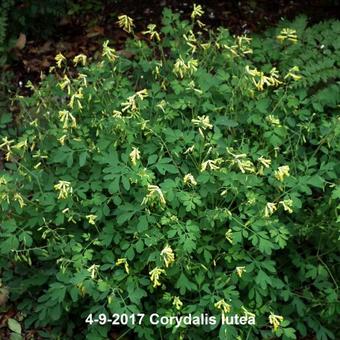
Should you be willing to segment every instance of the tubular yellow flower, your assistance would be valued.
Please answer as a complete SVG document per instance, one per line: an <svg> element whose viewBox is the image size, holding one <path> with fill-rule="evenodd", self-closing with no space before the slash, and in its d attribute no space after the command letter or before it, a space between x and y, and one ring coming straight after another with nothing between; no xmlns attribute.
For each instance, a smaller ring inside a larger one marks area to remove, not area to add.
<svg viewBox="0 0 340 340"><path fill-rule="evenodd" d="M285 77L284 78L284 79L291 78L295 81L297 81L301 79L302 78L299 74L298 76L296 73L293 72L298 72L300 71L298 66L295 66L290 69L289 70Z"/></svg>
<svg viewBox="0 0 340 340"><path fill-rule="evenodd" d="M87 270L90 272L91 276L91 279L95 279L97 277L99 270L99 265L92 264L94 265L90 266Z"/></svg>
<svg viewBox="0 0 340 340"><path fill-rule="evenodd" d="M116 50L113 48L111 48L108 46L109 42L107 39L103 44L103 48L102 55L103 57L107 57L112 62L116 60L118 56L117 57Z"/></svg>
<svg viewBox="0 0 340 340"><path fill-rule="evenodd" d="M70 195L68 194L72 194L73 190L72 186L71 188L71 183L67 181L59 180L57 184L55 186L54 184L54 189L59 191L58 199L65 199Z"/></svg>
<svg viewBox="0 0 340 340"><path fill-rule="evenodd" d="M271 314L269 316L269 323L274 326L273 327L274 331L276 331L280 325L283 320L283 317L278 315L276 315L271 312Z"/></svg>
<svg viewBox="0 0 340 340"><path fill-rule="evenodd" d="M158 197L159 202L161 205L165 205L166 203L166 201L162 192L160 188L156 185L148 185L148 193L144 198L141 204L143 205L149 202L149 201Z"/></svg>
<svg viewBox="0 0 340 340"><path fill-rule="evenodd" d="M224 299L222 299L220 300L214 304L214 307L220 310L225 313L229 313L231 310L231 305L227 303L226 303Z"/></svg>
<svg viewBox="0 0 340 340"><path fill-rule="evenodd" d="M74 105L74 104L75 99L77 103L80 110L82 109L82 106L80 100L81 99L83 98L83 92L82 94L83 89L80 87L78 91L74 94L71 97L69 104L68 104L71 109L73 109Z"/></svg>
<svg viewBox="0 0 340 340"><path fill-rule="evenodd" d="M282 182L286 176L287 177L290 176L289 171L290 169L288 165L287 165L279 167L275 172L274 170L274 175L277 180Z"/></svg>
<svg viewBox="0 0 340 340"><path fill-rule="evenodd" d="M55 56L55 60L58 68L61 68L63 62L67 60L66 59L61 53L59 53Z"/></svg>
<svg viewBox="0 0 340 340"><path fill-rule="evenodd" d="M228 229L225 234L225 238L232 244L233 244L233 234L231 229Z"/></svg>
<svg viewBox="0 0 340 340"><path fill-rule="evenodd" d="M173 299L173 304L177 310L180 310L182 308L183 304L183 303L178 296L175 296Z"/></svg>
<svg viewBox="0 0 340 340"><path fill-rule="evenodd" d="M27 205L24 202L24 200L21 194L19 193L15 193L14 196L14 200L18 202L20 206L20 208L22 208Z"/></svg>
<svg viewBox="0 0 340 340"><path fill-rule="evenodd" d="M196 186L197 184L197 183L194 177L191 173L189 173L185 175L183 179L184 184L190 186Z"/></svg>
<svg viewBox="0 0 340 340"><path fill-rule="evenodd" d="M91 215L87 215L86 218L88 220L89 224L94 225L95 225L95 220L96 222L97 217L96 215L90 214Z"/></svg>
<svg viewBox="0 0 340 340"><path fill-rule="evenodd" d="M66 129L69 127L69 123L71 123L70 126L72 128L76 128L76 126L77 126L75 117L68 111L66 110L61 110L63 111L59 111L59 118L61 123L63 123L63 128Z"/></svg>
<svg viewBox="0 0 340 340"><path fill-rule="evenodd" d="M129 265L126 258L120 258L116 261L115 265L117 266L122 265L124 265L124 268L127 274L129 274Z"/></svg>
<svg viewBox="0 0 340 340"><path fill-rule="evenodd" d="M297 33L296 35L296 30L288 28L283 28L280 33L276 38L277 38L279 42L282 42L286 40L290 41L294 43L296 43L298 40Z"/></svg>
<svg viewBox="0 0 340 340"><path fill-rule="evenodd" d="M246 270L244 266L239 266L241 267L236 267L236 274L241 278L243 273L247 271Z"/></svg>
<svg viewBox="0 0 340 340"><path fill-rule="evenodd" d="M241 308L243 312L246 317L253 317L257 316L255 314L250 312L243 306Z"/></svg>
<svg viewBox="0 0 340 340"><path fill-rule="evenodd" d="M267 217L271 216L277 209L277 207L276 203L268 202L266 205L265 209L264 216Z"/></svg>
<svg viewBox="0 0 340 340"><path fill-rule="evenodd" d="M147 27L147 31L144 31L141 33L145 35L148 34L150 35L150 39L152 40L157 39L155 40L160 41L160 37L159 33L154 29L156 29L156 25L154 24L149 24Z"/></svg>
<svg viewBox="0 0 340 340"><path fill-rule="evenodd" d="M173 252L172 248L168 245L167 244L164 248L160 253L165 263L166 268L168 268L175 260L174 252Z"/></svg>
<svg viewBox="0 0 340 340"><path fill-rule="evenodd" d="M190 59L186 64L185 62L181 56L178 58L177 59L175 65L174 63L173 71L176 75L178 77L182 79L183 79L186 74L191 75L197 71L198 63L199 62L195 59Z"/></svg>
<svg viewBox="0 0 340 340"><path fill-rule="evenodd" d="M220 168L219 164L222 163L223 160L220 158L213 160L208 160L204 162L203 161L201 165L201 169L200 171L202 172L210 169L211 170L216 170L220 169Z"/></svg>
<svg viewBox="0 0 340 340"><path fill-rule="evenodd" d="M194 21L196 17L201 17L204 13L204 12L201 5L199 5L193 4L193 10L191 14L192 21L193 19Z"/></svg>
<svg viewBox="0 0 340 340"><path fill-rule="evenodd" d="M269 114L266 118L266 121L272 125L280 126L281 125L280 122L279 118L278 118L275 116L270 114L270 116Z"/></svg>
<svg viewBox="0 0 340 340"><path fill-rule="evenodd" d="M165 270L158 267L155 267L154 269L149 272L151 282L153 283L153 287L156 288L157 286L161 286L161 282L159 280L161 274L165 274Z"/></svg>
<svg viewBox="0 0 340 340"><path fill-rule="evenodd" d="M86 65L87 57L87 56L83 54L78 54L80 55L75 56L73 60L74 65L77 66L79 62L80 63L84 66Z"/></svg>
<svg viewBox="0 0 340 340"><path fill-rule="evenodd" d="M63 77L63 81L59 83L58 82L58 86L63 90L66 88L67 88L67 92L69 96L71 92L71 86L70 88L71 82L69 78L68 78L66 74Z"/></svg>
<svg viewBox="0 0 340 340"><path fill-rule="evenodd" d="M285 212L286 210L289 213L293 213L292 207L293 203L294 202L290 199L285 200L281 201L278 203L281 204L283 207Z"/></svg>
<svg viewBox="0 0 340 340"><path fill-rule="evenodd" d="M125 31L129 33L133 32L133 29L135 26L133 22L133 19L126 15L122 15L118 17L118 21L117 22L120 28L121 28Z"/></svg>
<svg viewBox="0 0 340 340"><path fill-rule="evenodd" d="M129 154L131 162L134 166L137 164L137 160L141 159L140 158L140 153L138 148L133 147L133 148L130 154Z"/></svg>
<svg viewBox="0 0 340 340"><path fill-rule="evenodd" d="M270 159L266 159L262 156L258 158L257 161L261 163L261 164L267 168L269 168L270 164L271 164L271 160Z"/></svg>

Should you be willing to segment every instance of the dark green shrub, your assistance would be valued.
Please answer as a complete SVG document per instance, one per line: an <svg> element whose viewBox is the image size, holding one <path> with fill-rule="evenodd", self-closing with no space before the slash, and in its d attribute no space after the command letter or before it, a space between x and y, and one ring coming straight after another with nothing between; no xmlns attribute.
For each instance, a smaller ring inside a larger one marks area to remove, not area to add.
<svg viewBox="0 0 340 340"><path fill-rule="evenodd" d="M119 55L105 43L103 49L103 60L88 65L84 56L79 56L74 62L86 64L73 79L69 74L67 65L72 63L59 54L56 59L63 76L49 75L29 98L22 98L21 135L16 139L4 138L0 144L7 161L5 170L0 172L1 228L0 267L3 284L9 286L10 298L24 314L24 329L49 326L40 333L48 338L106 339L111 325L85 324L100 313L141 313L167 316L208 313L219 321L222 312L227 314L256 315L256 326L174 326L150 325L147 316L141 324L115 327L115 333L134 333L140 339L201 339L205 337L227 339L268 339L272 338L295 339L297 335L316 334L317 339L335 339L336 317L339 312L337 266L339 239L340 158L339 89L339 21L332 21L308 28L302 19L270 31L263 37L232 37L226 29L199 34L198 8L192 22L180 20L178 15L166 9L161 30L149 25L146 36L151 38L151 43L135 38L128 41L125 54L133 56L129 59ZM121 16L120 21L126 31L132 31L134 23Z"/></svg>

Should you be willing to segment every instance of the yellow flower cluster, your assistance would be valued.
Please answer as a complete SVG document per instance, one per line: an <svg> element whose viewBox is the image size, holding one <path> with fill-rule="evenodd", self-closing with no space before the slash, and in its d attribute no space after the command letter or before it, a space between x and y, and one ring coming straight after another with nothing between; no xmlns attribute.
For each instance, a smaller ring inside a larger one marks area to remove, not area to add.
<svg viewBox="0 0 340 340"><path fill-rule="evenodd" d="M299 75L295 73L300 71L298 66L295 66L291 68L285 76L284 79L291 78L295 81L297 81L301 79L302 77Z"/></svg>
<svg viewBox="0 0 340 340"><path fill-rule="evenodd" d="M103 57L107 57L110 61L114 62L117 58L116 50L113 48L111 48L108 46L109 42L107 39L103 44L103 48L102 55Z"/></svg>
<svg viewBox="0 0 340 340"><path fill-rule="evenodd" d="M116 261L115 265L117 266L122 265L124 265L124 268L127 274L129 274L129 265L126 258L120 258Z"/></svg>
<svg viewBox="0 0 340 340"><path fill-rule="evenodd" d="M70 126L72 128L76 128L77 125L75 117L70 112L66 110L61 110L63 111L59 111L59 118L61 123L63 123L63 128L66 129Z"/></svg>
<svg viewBox="0 0 340 340"><path fill-rule="evenodd" d="M230 165L236 165L242 173L251 172L249 173L254 173L256 170L254 165L251 160L246 159L247 155L245 154L235 154L232 152L227 148L227 152L234 157L233 158L233 159L228 161L232 164Z"/></svg>
<svg viewBox="0 0 340 340"><path fill-rule="evenodd" d="M172 248L168 245L166 245L162 251L160 253L164 261L166 268L168 268L175 260L174 252L173 252Z"/></svg>
<svg viewBox="0 0 340 340"><path fill-rule="evenodd" d="M207 170L216 170L220 169L220 167L219 165L223 162L222 158L218 158L214 160L209 160L202 162L200 171L202 172Z"/></svg>
<svg viewBox="0 0 340 340"><path fill-rule="evenodd" d="M246 272L245 266L238 266L240 267L236 267L236 274L241 278L243 273Z"/></svg>
<svg viewBox="0 0 340 340"><path fill-rule="evenodd" d="M204 116L198 116L197 119L192 119L192 121L193 125L198 127L199 128L199 132L204 139L204 135L202 130L211 129L213 128L213 126L210 122L209 116L202 115Z"/></svg>
<svg viewBox="0 0 340 340"><path fill-rule="evenodd" d="M277 180L282 182L286 176L287 177L290 176L289 171L290 169L288 165L287 165L279 167L275 172L274 170L274 175Z"/></svg>
<svg viewBox="0 0 340 340"><path fill-rule="evenodd" d="M133 148L129 155L130 157L131 163L135 166L137 164L137 160L141 159L140 158L140 152L138 148L134 147Z"/></svg>
<svg viewBox="0 0 340 340"><path fill-rule="evenodd" d="M63 63L67 60L66 59L61 53L59 53L55 56L55 60L58 68L61 68Z"/></svg>
<svg viewBox="0 0 340 340"><path fill-rule="evenodd" d="M148 185L148 193L144 198L141 204L142 205L146 204L151 200L155 199L157 197L161 205L165 205L166 203L165 197L164 197L163 193L159 187L160 186L154 185Z"/></svg>
<svg viewBox="0 0 340 340"><path fill-rule="evenodd" d="M277 70L274 66L271 70L268 77L263 72L259 71L255 68L251 70L247 64L246 68L246 72L252 77L252 80L255 86L259 91L263 91L265 85L275 87L283 83L279 79L279 75Z"/></svg>
<svg viewBox="0 0 340 340"><path fill-rule="evenodd" d="M135 26L133 22L133 19L126 15L122 15L118 17L118 21L117 22L119 27L123 29L125 31L129 33L133 32L133 29Z"/></svg>
<svg viewBox="0 0 340 340"><path fill-rule="evenodd" d="M62 180L59 180L57 184L55 186L54 184L54 189L59 191L58 198L59 199L65 199L70 195L68 194L72 194L73 190L73 189L70 182Z"/></svg>
<svg viewBox="0 0 340 340"><path fill-rule="evenodd" d="M147 35L147 34L149 35L151 40L155 40L159 41L161 40L160 37L159 33L156 30L156 25L154 24L150 24L147 26L147 30L142 32L142 34Z"/></svg>
<svg viewBox="0 0 340 340"><path fill-rule="evenodd" d="M173 304L177 310L180 310L182 308L183 304L183 303L178 296L175 296L173 299Z"/></svg>
<svg viewBox="0 0 340 340"><path fill-rule="evenodd" d="M87 56L83 54L80 54L78 55L73 58L73 62L76 67L79 63L84 66L86 65L87 57Z"/></svg>
<svg viewBox="0 0 340 340"><path fill-rule="evenodd" d="M161 285L161 282L159 280L161 274L165 274L165 270L158 267L155 267L154 269L149 272L151 282L153 283L153 287L156 288L156 287Z"/></svg>
<svg viewBox="0 0 340 340"><path fill-rule="evenodd" d="M86 216L87 221L88 219L89 224L94 225L95 225L95 222L97 218L97 216L93 214L90 214Z"/></svg>
<svg viewBox="0 0 340 340"><path fill-rule="evenodd" d="M281 34L277 35L277 38L279 42L283 42L283 41L287 40L291 42L295 43L299 40L298 39L297 35L296 30L288 28L283 28L280 33Z"/></svg>
<svg viewBox="0 0 340 340"><path fill-rule="evenodd" d="M185 175L183 179L184 184L190 186L196 186L197 184L197 182L194 177L191 173L189 173Z"/></svg>
<svg viewBox="0 0 340 340"><path fill-rule="evenodd" d="M231 310L231 305L227 303L226 303L224 299L222 299L220 300L214 304L214 307L220 310L225 313L229 313Z"/></svg>
<svg viewBox="0 0 340 340"><path fill-rule="evenodd" d="M197 71L198 63L199 62L195 59L191 59L186 63L181 56L180 58L177 58L175 65L174 63L173 71L176 75L178 77L182 79L183 79L185 75L191 75Z"/></svg>
<svg viewBox="0 0 340 340"><path fill-rule="evenodd" d="M138 110L136 100L138 97L140 100L144 100L148 95L148 93L146 89L144 89L137 92L133 95L129 97L128 96L127 102L122 103L121 106L123 106L122 110L120 111L124 112L126 111L135 112Z"/></svg>
<svg viewBox="0 0 340 340"><path fill-rule="evenodd" d="M277 209L277 207L276 203L268 202L265 207L264 216L267 217L271 216Z"/></svg>
<svg viewBox="0 0 340 340"><path fill-rule="evenodd" d="M276 331L280 325L283 320L283 317L278 315L276 315L272 313L269 316L269 321L272 326L273 324L273 328L275 332Z"/></svg>

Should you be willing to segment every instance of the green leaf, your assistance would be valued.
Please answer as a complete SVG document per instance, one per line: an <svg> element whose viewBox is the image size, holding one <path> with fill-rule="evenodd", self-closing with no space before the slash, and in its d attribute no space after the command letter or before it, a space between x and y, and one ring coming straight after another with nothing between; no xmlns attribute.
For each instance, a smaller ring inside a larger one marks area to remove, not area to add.
<svg viewBox="0 0 340 340"><path fill-rule="evenodd" d="M8 321L8 328L12 331L18 334L21 334L22 330L21 324L16 320L12 318L9 318Z"/></svg>

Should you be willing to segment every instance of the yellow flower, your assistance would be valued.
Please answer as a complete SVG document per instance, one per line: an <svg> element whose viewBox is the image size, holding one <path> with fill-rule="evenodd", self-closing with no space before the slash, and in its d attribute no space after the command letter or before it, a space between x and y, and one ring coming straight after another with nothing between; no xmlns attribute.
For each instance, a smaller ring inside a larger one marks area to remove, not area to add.
<svg viewBox="0 0 340 340"><path fill-rule="evenodd" d="M67 181L59 180L57 184L55 186L54 184L54 189L59 191L58 199L64 199L68 197L70 193L71 195L73 191L73 188L71 187L71 183Z"/></svg>
<svg viewBox="0 0 340 340"><path fill-rule="evenodd" d="M132 112L136 112L138 108L137 107L136 99L137 97L141 100L144 100L147 96L148 98L148 93L147 89L144 89L137 92L133 95L129 97L128 96L127 102L122 103L121 106L123 106L122 110L121 111L123 112L128 111Z"/></svg>
<svg viewBox="0 0 340 340"><path fill-rule="evenodd" d="M276 179L282 182L286 176L287 177L290 176L289 171L290 170L289 166L285 165L280 167L275 171L274 170L274 175Z"/></svg>
<svg viewBox="0 0 340 340"><path fill-rule="evenodd" d="M266 118L266 121L272 125L280 126L280 122L279 118L278 118L275 116L270 114L270 116L269 114Z"/></svg>
<svg viewBox="0 0 340 340"><path fill-rule="evenodd" d="M224 299L222 299L220 300L214 304L214 307L220 310L225 313L229 313L231 310L231 305L227 303L226 303Z"/></svg>
<svg viewBox="0 0 340 340"><path fill-rule="evenodd" d="M298 76L296 73L293 72L298 72L300 71L298 66L295 66L290 69L289 70L285 77L284 78L284 79L291 78L295 81L297 81L301 79L302 78L299 74Z"/></svg>
<svg viewBox="0 0 340 340"><path fill-rule="evenodd" d="M190 186L196 186L197 184L197 183L194 177L191 173L189 173L185 175L183 179L184 184Z"/></svg>
<svg viewBox="0 0 340 340"><path fill-rule="evenodd" d="M297 33L296 35L296 30L288 28L283 28L280 33L281 34L277 35L277 40L278 38L279 42L282 42L286 40L290 41L294 43L296 43L298 40Z"/></svg>
<svg viewBox="0 0 340 340"><path fill-rule="evenodd" d="M160 36L158 32L156 30L155 32L156 26L155 24L149 24L147 27L148 30L147 31L143 31L142 34L147 35L145 34L149 34L151 40L156 39L158 41L160 41Z"/></svg>
<svg viewBox="0 0 340 340"><path fill-rule="evenodd" d="M241 267L236 267L236 271L237 275L241 278L243 273L246 272L245 266L239 266Z"/></svg>
<svg viewBox="0 0 340 340"><path fill-rule="evenodd" d="M148 202L156 197L158 197L158 199L161 205L165 205L166 203L166 201L162 192L160 188L156 185L148 185L148 193L144 198L141 204L143 205L144 204L148 203Z"/></svg>
<svg viewBox="0 0 340 340"><path fill-rule="evenodd" d="M271 216L277 209L276 203L274 203L268 202L266 205L265 209L264 216L267 217Z"/></svg>
<svg viewBox="0 0 340 340"><path fill-rule="evenodd" d="M76 93L72 95L70 101L68 105L69 105L69 107L73 109L74 105L74 101L77 100L77 103L80 110L82 109L82 106L80 100L81 99L83 98L83 94L82 92L83 90L84 89L80 88L79 89Z"/></svg>
<svg viewBox="0 0 340 340"><path fill-rule="evenodd" d="M172 248L168 245L167 244L161 252L161 256L162 256L165 263L166 268L167 268L175 261L175 257Z"/></svg>
<svg viewBox="0 0 340 340"><path fill-rule="evenodd" d="M61 123L63 123L63 128L66 129L69 127L69 123L71 123L70 127L72 128L76 128L76 126L77 126L75 117L68 111L66 110L61 110L63 111L59 111L59 118Z"/></svg>
<svg viewBox="0 0 340 340"><path fill-rule="evenodd" d="M204 13L204 12L201 5L198 5L194 4L193 7L193 12L192 10L191 17L193 21L196 17L201 17Z"/></svg>
<svg viewBox="0 0 340 340"><path fill-rule="evenodd" d="M131 162L135 167L136 164L138 159L139 161L140 157L140 153L138 148L133 147L133 148L130 154L129 154Z"/></svg>
<svg viewBox="0 0 340 340"><path fill-rule="evenodd" d="M69 96L71 92L71 86L70 88L71 82L69 78L68 78L66 74L63 77L63 81L59 83L58 82L58 86L63 90L66 88L67 88L67 92Z"/></svg>
<svg viewBox="0 0 340 340"><path fill-rule="evenodd" d="M255 314L250 312L243 306L241 308L243 312L246 317L255 317Z"/></svg>
<svg viewBox="0 0 340 340"><path fill-rule="evenodd" d="M87 215L86 218L88 220L89 224L95 225L95 220L96 222L97 217L96 215L90 214L91 215Z"/></svg>
<svg viewBox="0 0 340 340"><path fill-rule="evenodd" d="M107 57L109 60L114 61L118 58L117 57L116 50L113 48L111 48L108 46L109 42L107 39L103 44L103 48L102 55L103 57Z"/></svg>
<svg viewBox="0 0 340 340"><path fill-rule="evenodd" d="M56 65L57 63L58 68L61 68L63 62L67 60L66 59L61 53L58 53L55 57Z"/></svg>
<svg viewBox="0 0 340 340"><path fill-rule="evenodd" d="M21 208L22 208L27 205L24 202L24 200L21 194L19 193L15 193L14 196L14 200L18 202Z"/></svg>
<svg viewBox="0 0 340 340"><path fill-rule="evenodd" d="M176 75L178 77L182 79L183 79L186 74L191 75L197 71L198 63L199 62L195 59L190 59L186 64L185 62L181 56L178 58L177 59L175 65L174 63L173 71Z"/></svg>
<svg viewBox="0 0 340 340"><path fill-rule="evenodd" d="M124 267L124 268L127 274L129 274L129 265L126 258L121 258L117 260L115 264L117 266L122 265L123 263Z"/></svg>
<svg viewBox="0 0 340 340"><path fill-rule="evenodd" d="M292 207L293 203L294 202L290 199L285 200L281 201L278 203L281 204L283 207L285 212L286 210L289 213L293 213Z"/></svg>
<svg viewBox="0 0 340 340"><path fill-rule="evenodd" d="M58 137L58 141L59 141L61 145L64 145L66 137L68 136L66 135L61 136L59 139Z"/></svg>
<svg viewBox="0 0 340 340"><path fill-rule="evenodd" d="M87 56L83 54L78 54L80 55L75 56L73 60L74 65L77 66L79 62L80 63L84 66L86 65L87 57Z"/></svg>
<svg viewBox="0 0 340 340"><path fill-rule="evenodd" d="M202 162L201 167L201 172L206 171L208 169L212 170L216 170L220 169L220 168L219 164L222 163L223 160L220 158L213 160L208 160L204 162Z"/></svg>
<svg viewBox="0 0 340 340"><path fill-rule="evenodd" d="M117 22L120 28L121 28L125 31L129 33L133 32L133 27L135 26L133 22L133 19L126 15L122 15L118 17L118 21Z"/></svg>
<svg viewBox="0 0 340 340"><path fill-rule="evenodd" d="M226 233L225 232L225 237L232 245L233 243L233 238L232 229L228 229Z"/></svg>
<svg viewBox="0 0 340 340"><path fill-rule="evenodd" d="M97 277L99 269L99 265L92 264L94 265L90 266L87 270L90 272L91 276L91 279L95 279Z"/></svg>
<svg viewBox="0 0 340 340"><path fill-rule="evenodd" d="M151 282L153 283L153 287L156 288L156 287L161 285L160 281L159 280L161 274L165 274L165 270L158 267L155 267L154 269L149 272Z"/></svg>
<svg viewBox="0 0 340 340"><path fill-rule="evenodd" d="M273 328L275 332L276 331L280 325L283 320L283 317L278 315L276 315L271 312L271 314L269 316L269 321L272 326L273 324Z"/></svg>
<svg viewBox="0 0 340 340"><path fill-rule="evenodd" d="M264 166L267 168L269 168L270 164L271 164L271 160L270 159L266 159L262 156L258 158L257 161L258 161Z"/></svg>
<svg viewBox="0 0 340 340"><path fill-rule="evenodd" d="M173 299L173 304L177 310L180 310L182 308L183 304L183 303L178 296L175 296Z"/></svg>

